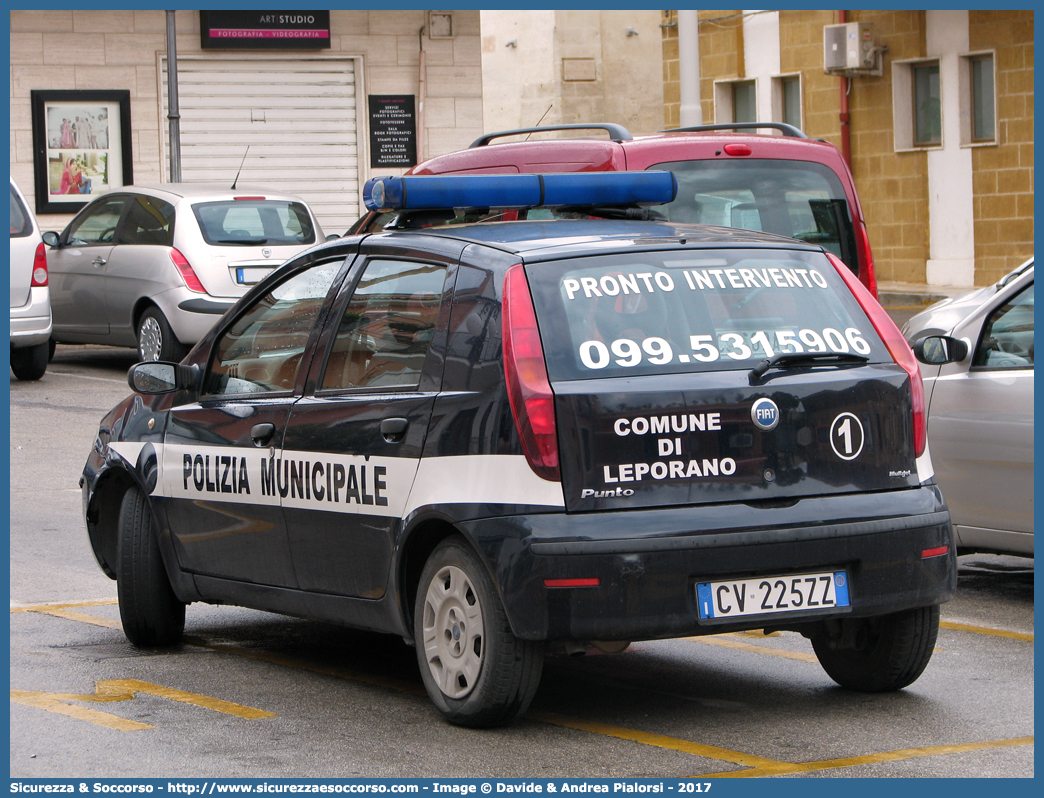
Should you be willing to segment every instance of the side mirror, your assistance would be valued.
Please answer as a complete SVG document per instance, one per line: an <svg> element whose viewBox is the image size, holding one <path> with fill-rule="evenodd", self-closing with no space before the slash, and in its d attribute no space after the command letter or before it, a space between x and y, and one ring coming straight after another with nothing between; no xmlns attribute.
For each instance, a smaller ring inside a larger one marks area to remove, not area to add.
<svg viewBox="0 0 1044 798"><path fill-rule="evenodd" d="M45 244L52 248L58 248L60 245L60 241L58 233L51 231L42 232L42 238Z"/></svg>
<svg viewBox="0 0 1044 798"><path fill-rule="evenodd" d="M932 335L920 339L912 345L913 352L919 361L928 365L942 365L962 361L967 357L969 349L967 342L949 336L941 335Z"/></svg>
<svg viewBox="0 0 1044 798"><path fill-rule="evenodd" d="M341 236L337 234L328 234L325 239L325 241L330 241L339 239Z"/></svg>
<svg viewBox="0 0 1044 798"><path fill-rule="evenodd" d="M133 365L128 373L128 385L136 392L148 395L156 395L195 387L199 371L198 366L161 362L146 362Z"/></svg>

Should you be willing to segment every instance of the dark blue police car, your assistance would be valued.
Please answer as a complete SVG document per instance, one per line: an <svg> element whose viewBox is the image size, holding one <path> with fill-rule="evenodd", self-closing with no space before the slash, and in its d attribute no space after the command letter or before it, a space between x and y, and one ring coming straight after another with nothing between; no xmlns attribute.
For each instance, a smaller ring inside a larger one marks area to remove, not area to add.
<svg viewBox="0 0 1044 798"><path fill-rule="evenodd" d="M135 393L104 417L82 481L87 528L99 564L116 581L126 637L139 647L177 644L189 602L234 604L400 635L415 646L424 683L434 703L454 723L483 727L506 722L525 710L536 690L547 645L619 647L629 641L761 628L795 630L809 638L826 672L841 685L865 691L897 690L916 680L932 656L941 604L955 594L956 570L950 516L936 486L925 439L924 400L918 365L898 330L845 264L815 245L753 232L658 222L643 206L670 201L677 187L671 173L383 178L366 185L368 206L395 214L382 232L330 241L291 260L242 299L181 363L139 363L128 376Z"/></svg>

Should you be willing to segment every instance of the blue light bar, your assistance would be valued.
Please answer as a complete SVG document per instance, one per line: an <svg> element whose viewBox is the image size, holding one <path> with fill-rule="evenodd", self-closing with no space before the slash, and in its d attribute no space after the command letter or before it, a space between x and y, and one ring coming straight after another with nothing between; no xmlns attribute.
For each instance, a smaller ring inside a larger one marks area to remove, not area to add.
<svg viewBox="0 0 1044 798"><path fill-rule="evenodd" d="M371 178L364 186L364 203L370 211L419 210L466 208L519 208L569 206L631 205L648 206L671 202L677 195L678 185L673 173L660 171L638 172L604 172L492 175L443 175Z"/></svg>

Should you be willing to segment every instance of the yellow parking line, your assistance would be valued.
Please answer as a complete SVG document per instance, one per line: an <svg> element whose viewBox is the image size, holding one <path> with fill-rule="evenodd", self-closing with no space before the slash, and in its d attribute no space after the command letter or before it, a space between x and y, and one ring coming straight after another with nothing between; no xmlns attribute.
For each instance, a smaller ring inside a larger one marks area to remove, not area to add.
<svg viewBox="0 0 1044 798"><path fill-rule="evenodd" d="M131 731L155 728L150 725L112 715L88 708L69 705L69 701L96 703L107 703L133 700L139 692L175 701L246 719L255 719L275 717L274 713L211 697L166 687L134 679L96 681L94 694L69 694L11 690L11 700L23 704L121 731Z"/></svg>
<svg viewBox="0 0 1044 798"><path fill-rule="evenodd" d="M757 767L742 771L729 771L711 774L699 774L698 778L738 778L760 777L844 768L932 756L1034 745L1034 736L1011 739L909 749L852 757L792 764L780 763Z"/></svg>
<svg viewBox="0 0 1044 798"><path fill-rule="evenodd" d="M134 731L155 728L153 726L88 708L63 703L49 694L26 691L10 690L10 697L12 702L85 721L108 728L120 731Z"/></svg>
<svg viewBox="0 0 1044 798"><path fill-rule="evenodd" d="M123 629L122 625L120 621L115 619L108 619L68 609L53 609L35 608L33 611L38 613L108 628L117 629Z"/></svg>
<svg viewBox="0 0 1044 798"><path fill-rule="evenodd" d="M67 603L49 603L10 608L11 613L49 611L53 610L118 604L118 599L110 599L106 600L101 600Z"/></svg>
<svg viewBox="0 0 1044 798"><path fill-rule="evenodd" d="M525 718L580 731L632 741L664 749L677 751L705 758L729 762L754 768L770 768L780 766L787 766L787 763L740 752L685 740L601 723L572 719L553 714L530 711Z"/></svg>
<svg viewBox="0 0 1044 798"><path fill-rule="evenodd" d="M1034 642L1034 634L1024 633L965 624L946 621L940 621L940 627L952 630L963 631L1029 642Z"/></svg>
<svg viewBox="0 0 1044 798"><path fill-rule="evenodd" d="M807 662L819 662L813 653L796 652L748 643L737 640L726 639L720 636L695 636L681 639L693 642L768 655Z"/></svg>

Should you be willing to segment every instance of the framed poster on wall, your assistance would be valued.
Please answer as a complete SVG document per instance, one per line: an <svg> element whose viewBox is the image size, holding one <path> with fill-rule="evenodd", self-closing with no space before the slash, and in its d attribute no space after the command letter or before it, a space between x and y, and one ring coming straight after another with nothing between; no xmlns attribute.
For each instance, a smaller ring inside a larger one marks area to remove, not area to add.
<svg viewBox="0 0 1044 798"><path fill-rule="evenodd" d="M132 183L132 159L129 91L36 90L31 92L36 213L76 213L95 196Z"/></svg>

